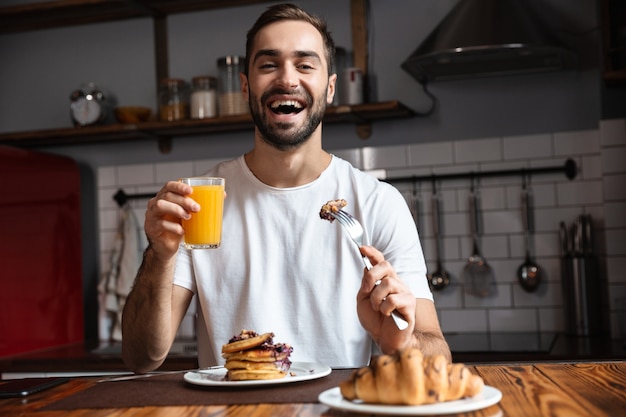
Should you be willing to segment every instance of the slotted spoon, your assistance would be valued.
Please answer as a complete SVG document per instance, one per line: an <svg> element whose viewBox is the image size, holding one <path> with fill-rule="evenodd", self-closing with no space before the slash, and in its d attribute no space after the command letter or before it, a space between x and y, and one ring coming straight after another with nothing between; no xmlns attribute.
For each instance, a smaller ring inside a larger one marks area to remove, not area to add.
<svg viewBox="0 0 626 417"><path fill-rule="evenodd" d="M364 232L360 223L350 214L342 210L335 212L331 211L329 214L335 218L347 232L359 250L363 243L363 236ZM399 330L405 330L408 326L408 322L395 310L393 310L391 316ZM369 271L373 267L367 256L361 256L366 267ZM380 281L376 281L376 285L380 285Z"/></svg>

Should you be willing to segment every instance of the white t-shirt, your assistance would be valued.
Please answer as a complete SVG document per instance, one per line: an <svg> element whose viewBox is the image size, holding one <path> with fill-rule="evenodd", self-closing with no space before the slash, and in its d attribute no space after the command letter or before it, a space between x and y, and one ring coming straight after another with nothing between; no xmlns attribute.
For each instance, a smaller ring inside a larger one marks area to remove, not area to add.
<svg viewBox="0 0 626 417"><path fill-rule="evenodd" d="M361 282L364 266L358 249L338 223L320 219L319 213L323 204L330 200L342 198L349 202L345 210L362 222L365 231L364 242L379 249L416 296L433 300L426 278L426 267L417 231L406 202L394 187L356 169L346 161L334 156L328 168L313 183L293 188L275 188L262 183L251 173L242 156L234 160L219 164L206 175L225 177L227 196L224 209L222 244L218 249L188 251L182 245L178 255L174 283L195 292L198 300L197 332L200 367L223 363L220 347L243 329L275 333L274 341L293 345L292 361L320 363L336 367L359 367L368 364L374 346L371 339L358 320L356 305L356 296Z"/></svg>

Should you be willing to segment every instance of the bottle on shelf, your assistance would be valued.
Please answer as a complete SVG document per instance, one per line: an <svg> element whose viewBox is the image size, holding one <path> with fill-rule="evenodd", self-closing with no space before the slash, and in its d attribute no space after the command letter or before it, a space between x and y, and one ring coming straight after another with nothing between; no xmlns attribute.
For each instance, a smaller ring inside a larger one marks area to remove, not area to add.
<svg viewBox="0 0 626 417"><path fill-rule="evenodd" d="M190 115L192 119L203 119L217 116L217 80L215 77L207 76L197 76L192 79L192 91L190 97Z"/></svg>
<svg viewBox="0 0 626 417"><path fill-rule="evenodd" d="M167 78L162 80L161 79L159 91L159 119L163 121L174 121L186 119L189 117L189 89L187 84L183 79Z"/></svg>

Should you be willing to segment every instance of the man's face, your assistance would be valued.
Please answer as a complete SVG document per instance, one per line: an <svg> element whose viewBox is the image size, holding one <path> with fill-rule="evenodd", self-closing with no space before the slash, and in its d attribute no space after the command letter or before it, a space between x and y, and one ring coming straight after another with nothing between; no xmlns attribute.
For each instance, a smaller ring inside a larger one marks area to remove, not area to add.
<svg viewBox="0 0 626 417"><path fill-rule="evenodd" d="M332 102L336 76L329 78L322 37L316 29L308 23L296 21L285 21L268 25L257 34L249 60L248 79L242 76L243 91L247 96L252 116L263 140L278 149L285 150L293 148L305 142L319 127L327 105Z"/></svg>

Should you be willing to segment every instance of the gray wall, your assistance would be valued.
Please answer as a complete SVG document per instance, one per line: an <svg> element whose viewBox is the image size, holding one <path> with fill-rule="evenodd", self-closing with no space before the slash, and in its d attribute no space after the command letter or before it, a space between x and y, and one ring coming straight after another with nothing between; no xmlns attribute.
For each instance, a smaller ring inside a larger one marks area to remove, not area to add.
<svg viewBox="0 0 626 417"><path fill-rule="evenodd" d="M370 140L362 141L350 125L330 125L325 127L325 145L328 149L430 142L597 128L602 112L600 70L600 41L597 12L597 0L544 0L547 10L556 9L558 18L553 23L562 39L578 51L581 61L580 71L431 83L430 89L439 99L439 110L431 117L376 123ZM156 106L156 99L152 23L149 18L38 31L0 36L0 50L3 58L0 67L0 132L40 129L70 126L68 96L81 82L93 81L115 96L119 104ZM401 63L448 12L457 0L371 0L371 70L376 79L375 94L380 101L397 99L420 113L431 105L418 83L400 68ZM267 4L178 15L169 17L170 75L187 79L200 74L217 74L215 59L226 54L243 54L246 30ZM51 152L66 154L92 167L111 164L187 160L202 154L212 157L227 156L245 151L252 144L249 131L213 136L175 139L172 154L162 156L153 141L43 148ZM308 0L297 3L326 17L339 45L351 49L349 1Z"/></svg>

